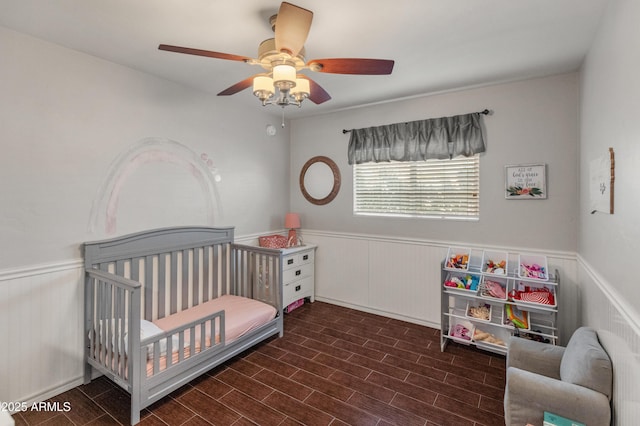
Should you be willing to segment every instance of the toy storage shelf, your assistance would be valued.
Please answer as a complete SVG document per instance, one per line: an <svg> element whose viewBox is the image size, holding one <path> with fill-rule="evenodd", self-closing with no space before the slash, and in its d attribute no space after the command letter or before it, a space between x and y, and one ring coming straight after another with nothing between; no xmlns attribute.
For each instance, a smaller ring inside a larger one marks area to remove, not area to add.
<svg viewBox="0 0 640 426"><path fill-rule="evenodd" d="M558 271L549 272L546 256L488 250L451 247L441 266L441 352L452 341L500 354L506 354L508 339L513 336L538 340L555 345L558 340L558 294L557 290L560 280ZM498 284L504 292L494 290ZM454 284L471 286L455 288ZM528 320L520 322L521 316Z"/></svg>

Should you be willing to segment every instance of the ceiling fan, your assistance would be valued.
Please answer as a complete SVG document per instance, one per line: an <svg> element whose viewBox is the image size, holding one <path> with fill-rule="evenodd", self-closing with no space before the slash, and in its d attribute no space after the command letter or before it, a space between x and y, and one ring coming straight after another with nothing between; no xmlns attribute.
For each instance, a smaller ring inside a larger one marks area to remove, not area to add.
<svg viewBox="0 0 640 426"><path fill-rule="evenodd" d="M354 58L342 58L312 59L306 63L304 45L311 26L313 12L287 2L282 2L277 14L269 18L276 37L261 42L258 51L258 58L163 44L158 45L160 50L228 60L239 61L254 65L260 65L265 71L247 78L218 93L219 96L232 95L252 86L254 93L261 101L263 105L274 104L283 107L289 105L300 106L302 101L307 98L316 104L320 104L332 98L318 83L298 71L307 69L316 72L340 74L371 75L390 75L394 65L394 60Z"/></svg>

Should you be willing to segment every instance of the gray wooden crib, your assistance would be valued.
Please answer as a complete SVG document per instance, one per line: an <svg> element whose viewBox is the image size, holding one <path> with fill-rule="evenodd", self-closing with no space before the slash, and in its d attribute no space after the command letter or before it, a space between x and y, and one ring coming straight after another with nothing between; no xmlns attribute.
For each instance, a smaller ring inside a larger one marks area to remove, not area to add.
<svg viewBox="0 0 640 426"><path fill-rule="evenodd" d="M234 227L178 227L152 230L84 244L85 272L85 384L97 373L103 374L131 394L131 424L139 423L141 410L214 367L273 335L283 336L282 294L279 286L282 267L277 252L250 246L234 244ZM217 303L229 300L259 304L248 307L248 311L273 310L273 316L256 322L246 333L232 339L227 337L232 310ZM157 330L156 323L182 316L188 318L209 305L216 306L215 311L169 329Z"/></svg>

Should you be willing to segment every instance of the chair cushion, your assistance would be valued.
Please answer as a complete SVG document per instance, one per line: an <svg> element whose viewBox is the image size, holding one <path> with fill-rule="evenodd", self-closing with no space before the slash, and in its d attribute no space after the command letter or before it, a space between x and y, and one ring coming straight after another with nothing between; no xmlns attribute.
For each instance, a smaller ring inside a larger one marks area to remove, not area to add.
<svg viewBox="0 0 640 426"><path fill-rule="evenodd" d="M607 396L610 401L612 392L612 367L610 359L606 352L600 344L596 333L594 329L587 327L582 327L575 331L568 343L561 361L560 370L560 374L561 380L567 382L585 387L601 393Z"/></svg>

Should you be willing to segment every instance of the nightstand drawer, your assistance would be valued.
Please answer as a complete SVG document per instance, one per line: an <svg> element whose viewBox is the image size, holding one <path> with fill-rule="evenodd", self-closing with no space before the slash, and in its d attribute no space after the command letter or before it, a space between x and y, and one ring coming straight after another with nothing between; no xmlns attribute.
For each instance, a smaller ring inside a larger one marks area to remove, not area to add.
<svg viewBox="0 0 640 426"><path fill-rule="evenodd" d="M309 251L297 254L292 254L285 257L283 261L283 267L285 270L290 268L294 268L300 265L307 263L313 263L314 257L314 250L309 250Z"/></svg>
<svg viewBox="0 0 640 426"><path fill-rule="evenodd" d="M283 270L283 283L286 284L304 277L313 277L314 271L314 263L306 263L297 267L293 267L289 269Z"/></svg>
<svg viewBox="0 0 640 426"><path fill-rule="evenodd" d="M313 277L311 276L296 281L284 284L283 293L283 305L286 306L294 301L304 297L313 297Z"/></svg>

